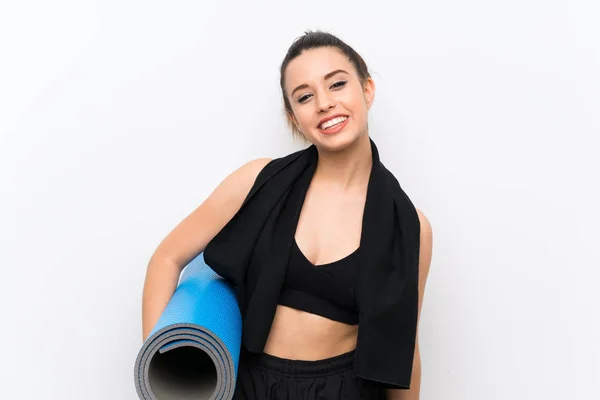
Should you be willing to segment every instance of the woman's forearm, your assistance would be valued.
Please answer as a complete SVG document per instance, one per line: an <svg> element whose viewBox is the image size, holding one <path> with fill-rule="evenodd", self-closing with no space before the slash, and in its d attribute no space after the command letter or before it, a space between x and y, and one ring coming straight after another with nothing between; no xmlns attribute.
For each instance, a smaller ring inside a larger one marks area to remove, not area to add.
<svg viewBox="0 0 600 400"><path fill-rule="evenodd" d="M142 304L142 319L143 341L147 338L159 319L171 298L177 286L182 268L167 259L156 259L152 258L148 265L143 289Z"/></svg>

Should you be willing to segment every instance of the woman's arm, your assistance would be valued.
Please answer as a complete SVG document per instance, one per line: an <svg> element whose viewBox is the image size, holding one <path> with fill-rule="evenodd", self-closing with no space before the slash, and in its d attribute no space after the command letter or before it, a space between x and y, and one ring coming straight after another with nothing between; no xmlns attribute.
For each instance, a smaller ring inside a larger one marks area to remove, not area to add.
<svg viewBox="0 0 600 400"><path fill-rule="evenodd" d="M253 185L258 174L271 159L262 158L248 162L225 178L201 205L176 226L163 240L157 248L148 263L142 297L142 325L143 341L148 337L170 300L176 288L181 271L189 262L204 250L206 246L238 211Z"/></svg>
<svg viewBox="0 0 600 400"><path fill-rule="evenodd" d="M427 276L429 272L432 255L432 230L430 222L427 218L421 211L417 209L421 225L420 240L419 267L419 290L418 313L418 319L420 319L420 315ZM386 392L388 400L419 400L420 396L421 372L421 361L418 340L418 322L417 324L417 335L410 389L409 390L401 389L387 389Z"/></svg>

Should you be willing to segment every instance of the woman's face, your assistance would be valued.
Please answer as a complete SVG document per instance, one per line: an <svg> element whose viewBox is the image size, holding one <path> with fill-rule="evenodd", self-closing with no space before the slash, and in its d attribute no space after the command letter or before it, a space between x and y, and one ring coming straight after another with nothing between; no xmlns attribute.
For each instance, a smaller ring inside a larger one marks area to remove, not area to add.
<svg viewBox="0 0 600 400"><path fill-rule="evenodd" d="M302 54L291 61L287 67L284 85L293 111L292 120L307 139L318 147L330 150L337 150L345 147L367 132L368 111L374 99L375 86L372 79L368 78L363 88L353 65L341 51L330 47L323 47L315 49L305 50ZM327 120L336 115L340 115L347 118L338 124L327 129L327 125L323 126L320 121Z"/></svg>

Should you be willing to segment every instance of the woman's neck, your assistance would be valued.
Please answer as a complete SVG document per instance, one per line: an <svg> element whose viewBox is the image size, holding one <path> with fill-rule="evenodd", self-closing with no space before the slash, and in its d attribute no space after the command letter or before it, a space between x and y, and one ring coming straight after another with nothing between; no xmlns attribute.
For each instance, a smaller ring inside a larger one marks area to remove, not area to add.
<svg viewBox="0 0 600 400"><path fill-rule="evenodd" d="M359 189L368 183L370 176L372 161L372 153L370 139L367 132L358 138L355 142L342 150L331 152L323 151L319 150L318 162L314 176L314 180L321 184L329 185L342 191L351 190L355 188Z"/></svg>

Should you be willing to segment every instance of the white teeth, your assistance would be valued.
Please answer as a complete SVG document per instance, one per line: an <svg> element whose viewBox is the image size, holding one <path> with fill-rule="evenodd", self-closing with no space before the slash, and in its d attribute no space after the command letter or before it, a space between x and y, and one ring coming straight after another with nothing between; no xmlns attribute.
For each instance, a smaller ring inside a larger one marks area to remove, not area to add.
<svg viewBox="0 0 600 400"><path fill-rule="evenodd" d="M348 118L344 116L342 117L338 117L331 120L327 121L321 125L321 129L326 129L331 127L346 120Z"/></svg>

